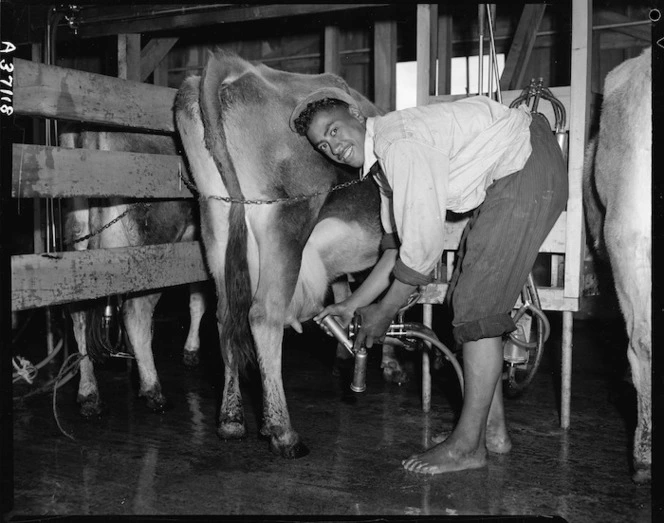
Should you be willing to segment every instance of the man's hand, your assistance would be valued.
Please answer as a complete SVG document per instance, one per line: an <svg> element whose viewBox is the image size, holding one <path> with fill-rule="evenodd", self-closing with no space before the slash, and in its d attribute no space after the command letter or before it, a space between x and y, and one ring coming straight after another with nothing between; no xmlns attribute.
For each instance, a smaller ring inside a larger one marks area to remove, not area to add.
<svg viewBox="0 0 664 523"><path fill-rule="evenodd" d="M374 343L382 341L394 317L394 313L390 310L386 310L382 303L378 303L356 309L361 318L361 326L356 335L354 343L354 349L359 350L363 345L368 348L372 347Z"/></svg>
<svg viewBox="0 0 664 523"><path fill-rule="evenodd" d="M333 335L320 323L328 315L334 316L343 328L347 328L353 318L355 311L354 305L348 299L338 303L329 305L326 307L313 318L315 322L319 324L325 331L329 335Z"/></svg>

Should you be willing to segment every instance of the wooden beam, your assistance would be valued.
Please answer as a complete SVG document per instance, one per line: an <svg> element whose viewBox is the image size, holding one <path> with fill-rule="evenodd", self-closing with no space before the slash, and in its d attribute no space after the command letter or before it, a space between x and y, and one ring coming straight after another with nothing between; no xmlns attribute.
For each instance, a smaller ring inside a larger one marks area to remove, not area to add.
<svg viewBox="0 0 664 523"><path fill-rule="evenodd" d="M341 75L340 40L340 31L338 26L326 26L324 30L324 49L323 53L324 57L323 72Z"/></svg>
<svg viewBox="0 0 664 523"><path fill-rule="evenodd" d="M382 110L388 112L396 109L396 75L397 53L397 25L396 21L376 21L374 29L374 103Z"/></svg>
<svg viewBox="0 0 664 523"><path fill-rule="evenodd" d="M566 110L568 117L566 123L566 130L569 129L569 116L571 108L570 86L559 86L549 88L552 94L562 103ZM546 116L552 128L555 123L555 114L550 103L544 100L541 100L538 107L538 111ZM457 95L441 95L430 98L430 103L450 102L468 97L466 94L459 94ZM521 94L522 89L517 90L503 91L502 94L503 104L508 105L516 99Z"/></svg>
<svg viewBox="0 0 664 523"><path fill-rule="evenodd" d="M582 203L582 175L586 142L589 125L591 56L592 33L591 24L592 0L572 0L571 85L568 167L569 173L569 194L567 208L567 245L565 251L565 297L580 298L582 289L582 280L585 257L585 232Z"/></svg>
<svg viewBox="0 0 664 523"><path fill-rule="evenodd" d="M209 279L200 242L182 242L172 244L62 252L49 255L21 255L11 256L12 310L15 311L92 299L117 294L143 291L201 281Z"/></svg>
<svg viewBox="0 0 664 523"><path fill-rule="evenodd" d="M652 41L651 24L646 24L642 25L638 25L609 27L601 30L618 32L649 43ZM633 18L617 13L604 10L599 12L594 17L593 26L600 27L608 25L636 22Z"/></svg>
<svg viewBox="0 0 664 523"><path fill-rule="evenodd" d="M232 5L189 12L186 7L176 10L170 9L171 13L162 15L155 11L154 16L144 16L137 19L127 19L115 20L101 19L97 21L83 19L78 34L82 37L97 37L122 33L147 33L156 31L179 30L204 26L246 22L306 15L340 12L347 12L360 9L374 9L392 5L390 4L277 4L238 6Z"/></svg>
<svg viewBox="0 0 664 523"><path fill-rule="evenodd" d="M538 294L540 299L542 310L549 311L565 311L578 310L578 305L577 301L564 296L563 289L558 287L538 287ZM444 304L448 288L448 283L432 283L419 288L421 294L418 299L418 303L423 304ZM519 300L516 304L521 304Z"/></svg>
<svg viewBox="0 0 664 523"><path fill-rule="evenodd" d="M140 81L146 81L149 75L152 74L160 63L177 42L180 37L168 37L158 38L154 37L141 49L140 66Z"/></svg>
<svg viewBox="0 0 664 523"><path fill-rule="evenodd" d="M431 41L430 37L431 29L431 8L430 4L417 4L416 37L416 53L417 69L416 92L416 105L425 105L429 103L430 91L430 67Z"/></svg>
<svg viewBox="0 0 664 523"><path fill-rule="evenodd" d="M561 254L565 253L566 241L566 214L564 211L557 221L542 245L539 252L555 254ZM444 245L444 250L458 250L461 237L464 229L469 219L465 218L460 220L446 221L444 226L445 230Z"/></svg>
<svg viewBox="0 0 664 523"><path fill-rule="evenodd" d="M429 41L430 48L429 57L430 63L429 68L430 72L429 77L429 94L434 96L437 92L437 76L436 72L437 68L436 66L438 57L437 50L438 52L438 4L430 4L430 9L429 20L430 24L429 35L430 40Z"/></svg>
<svg viewBox="0 0 664 523"><path fill-rule="evenodd" d="M77 196L94 197L161 198L176 199L195 197L178 176L180 172L187 176L184 160L179 156L111 151L77 148L73 149L32 145L13 144L13 162L12 197L16 198L39 197L73 197Z"/></svg>
<svg viewBox="0 0 664 523"><path fill-rule="evenodd" d="M118 34L118 77L124 79L136 81L140 81L141 53L140 34Z"/></svg>
<svg viewBox="0 0 664 523"><path fill-rule="evenodd" d="M14 59L15 73L15 87L14 110L18 114L130 127L138 129L174 132L172 107L177 90L142 83L123 80L107 76L40 64L20 59Z"/></svg>
<svg viewBox="0 0 664 523"><path fill-rule="evenodd" d="M438 58L438 94L449 94L451 90L451 62L453 55L453 46L452 42L453 32L453 23L451 14L444 13L438 16L438 39L437 37L438 50L437 54Z"/></svg>
<svg viewBox="0 0 664 523"><path fill-rule="evenodd" d="M518 89L523 86L523 79L528 62L546 6L545 4L525 4L524 8L508 53L506 58L505 65L500 82L500 86L502 90Z"/></svg>

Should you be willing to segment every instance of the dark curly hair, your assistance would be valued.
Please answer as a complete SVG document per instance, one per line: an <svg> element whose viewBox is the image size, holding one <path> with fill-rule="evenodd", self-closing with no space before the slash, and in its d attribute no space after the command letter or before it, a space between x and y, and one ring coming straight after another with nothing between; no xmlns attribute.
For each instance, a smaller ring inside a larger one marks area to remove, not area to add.
<svg viewBox="0 0 664 523"><path fill-rule="evenodd" d="M334 98L325 98L309 103L294 121L295 130L300 135L305 136L313 119L318 112L336 107L343 107L348 108L349 104L344 101Z"/></svg>

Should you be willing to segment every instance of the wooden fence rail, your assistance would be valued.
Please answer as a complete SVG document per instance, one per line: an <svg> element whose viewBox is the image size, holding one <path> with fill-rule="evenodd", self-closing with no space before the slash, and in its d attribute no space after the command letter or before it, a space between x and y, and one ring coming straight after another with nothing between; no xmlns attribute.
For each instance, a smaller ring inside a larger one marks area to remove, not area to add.
<svg viewBox="0 0 664 523"><path fill-rule="evenodd" d="M116 294L156 289L209 279L199 241L172 244L11 256L12 311L22 310L90 299ZM194 197L179 177L185 166L181 156L161 155L13 144L12 196L17 198L40 197L114 197L182 199ZM114 126L131 130L174 133L172 104L177 90L131 81L15 59L15 114Z"/></svg>

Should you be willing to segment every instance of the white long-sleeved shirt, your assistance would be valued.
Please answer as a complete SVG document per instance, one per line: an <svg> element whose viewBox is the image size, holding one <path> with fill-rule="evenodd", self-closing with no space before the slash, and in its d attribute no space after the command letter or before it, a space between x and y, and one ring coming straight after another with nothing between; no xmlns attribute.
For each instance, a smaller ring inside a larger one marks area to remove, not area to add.
<svg viewBox="0 0 664 523"><path fill-rule="evenodd" d="M406 283L419 285L431 282L431 274L444 249L444 227L446 211L465 212L478 207L484 200L487 188L496 180L522 169L531 153L530 130L531 117L527 106L511 109L486 97L478 96L453 102L434 104L395 111L382 116L368 118L366 123L364 177L377 160L384 173L375 176L381 195L381 220L386 234L396 233L400 239L399 256L394 269L394 277Z"/></svg>

